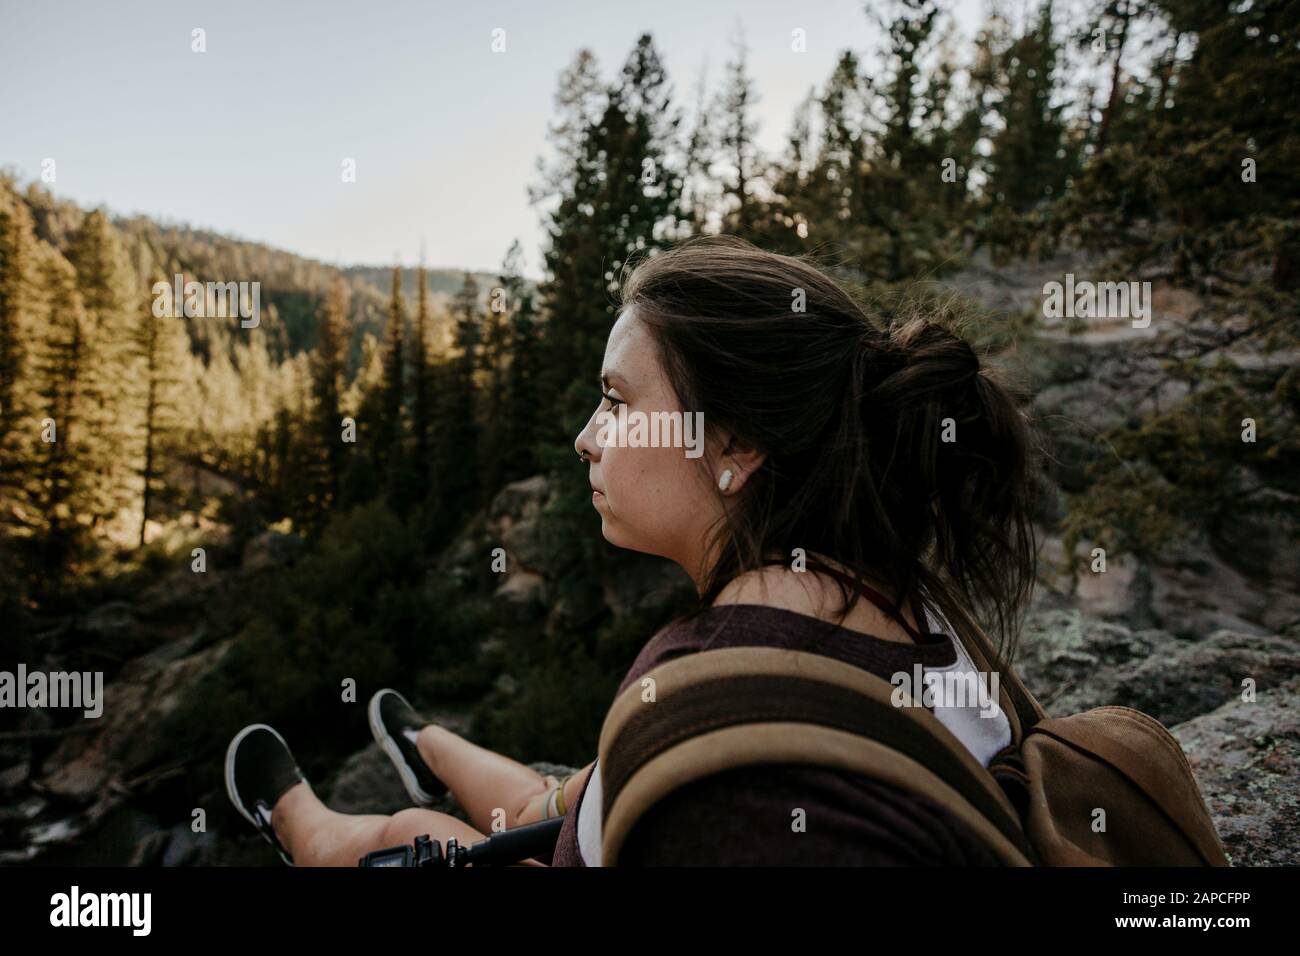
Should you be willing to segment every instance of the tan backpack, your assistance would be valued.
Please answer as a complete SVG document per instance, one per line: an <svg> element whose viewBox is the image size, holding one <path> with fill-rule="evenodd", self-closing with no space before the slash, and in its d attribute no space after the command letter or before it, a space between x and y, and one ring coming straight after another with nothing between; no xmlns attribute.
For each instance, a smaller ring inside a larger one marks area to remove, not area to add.
<svg viewBox="0 0 1300 956"><path fill-rule="evenodd" d="M641 814L674 789L729 768L759 764L805 764L862 774L936 801L985 841L1006 865L1227 866L1227 858L1180 745L1157 720L1132 708L1109 705L1059 719L1050 717L1011 671L999 672L999 702L1010 723L1012 741L985 768L927 708L892 704L895 686L871 673L822 655L780 648L744 646L705 650L678 657L650 670L615 699L601 730L598 759L601 767L603 864L616 865L621 847ZM978 648L966 647L978 671L990 670ZM655 702L642 702L644 680L654 679Z"/></svg>

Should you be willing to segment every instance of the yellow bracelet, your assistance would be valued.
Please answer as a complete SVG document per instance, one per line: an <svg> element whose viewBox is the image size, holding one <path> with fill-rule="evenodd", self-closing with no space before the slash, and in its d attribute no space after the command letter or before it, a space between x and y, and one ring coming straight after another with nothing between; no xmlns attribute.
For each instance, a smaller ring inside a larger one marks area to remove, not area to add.
<svg viewBox="0 0 1300 956"><path fill-rule="evenodd" d="M548 792L543 806L544 818L548 819L554 816L563 816L567 811L564 793L564 788L573 773L562 779L559 784Z"/></svg>
<svg viewBox="0 0 1300 956"><path fill-rule="evenodd" d="M570 774L561 781L556 792L556 801L557 815L563 815L567 812L567 808L565 804L564 788L572 774Z"/></svg>

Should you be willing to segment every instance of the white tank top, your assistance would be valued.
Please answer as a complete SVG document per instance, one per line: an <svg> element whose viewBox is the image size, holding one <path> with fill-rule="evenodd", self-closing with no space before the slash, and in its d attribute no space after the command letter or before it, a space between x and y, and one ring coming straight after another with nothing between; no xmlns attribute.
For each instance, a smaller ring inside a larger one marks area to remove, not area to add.
<svg viewBox="0 0 1300 956"><path fill-rule="evenodd" d="M998 688L989 680L987 687L992 706L983 710L976 700L963 701L954 694L955 686L947 681L936 680L933 685L935 717L986 767L994 755L1011 742L1009 721L999 705ZM601 866L601 808L602 802L600 767L597 761L593 767L581 802L576 829L580 853L585 866ZM923 674L971 673L979 675L963 644L955 635L946 619L936 615L927 607L927 632L946 634L954 645L957 657L953 664L943 667L924 667Z"/></svg>

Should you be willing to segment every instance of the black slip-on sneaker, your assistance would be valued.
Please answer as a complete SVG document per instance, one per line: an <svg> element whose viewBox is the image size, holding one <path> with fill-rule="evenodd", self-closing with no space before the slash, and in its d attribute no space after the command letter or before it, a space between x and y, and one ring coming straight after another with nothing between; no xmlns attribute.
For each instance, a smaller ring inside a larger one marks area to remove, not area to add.
<svg viewBox="0 0 1300 956"><path fill-rule="evenodd" d="M305 779L283 737L267 724L253 724L242 729L232 740L227 751L225 771L227 793L234 806L273 846L287 865L296 865L281 843L271 824L271 811L278 799L291 787Z"/></svg>
<svg viewBox="0 0 1300 956"><path fill-rule="evenodd" d="M385 688L379 691L371 698L368 709L369 721L373 736L392 761L412 801L419 806L430 806L447 794L448 788L429 768L419 753L416 744L418 732L430 722L417 713L403 696L394 690Z"/></svg>

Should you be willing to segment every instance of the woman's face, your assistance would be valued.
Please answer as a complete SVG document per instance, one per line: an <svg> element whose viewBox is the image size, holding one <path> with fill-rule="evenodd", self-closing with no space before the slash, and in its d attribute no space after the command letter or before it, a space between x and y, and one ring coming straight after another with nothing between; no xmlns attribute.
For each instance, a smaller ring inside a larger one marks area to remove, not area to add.
<svg viewBox="0 0 1300 956"><path fill-rule="evenodd" d="M619 547L666 557L679 564L698 581L703 560L706 531L724 509L715 483L718 477L701 468L700 456L687 457L688 447L657 447L628 441L634 433L630 424L621 430L605 424L612 417L603 413L626 414L631 424L633 413L644 413L650 421L654 412L676 413L685 428L693 427L703 416L686 415L662 369L656 345L644 324L636 317L635 308L625 309L611 329L604 356L598 405L574 444L577 452L588 452L593 503L602 520L602 533L609 542ZM718 459L716 440L703 443L703 460L713 461L719 474L725 466L740 471L729 455ZM733 479L729 491L734 494L744 482Z"/></svg>

